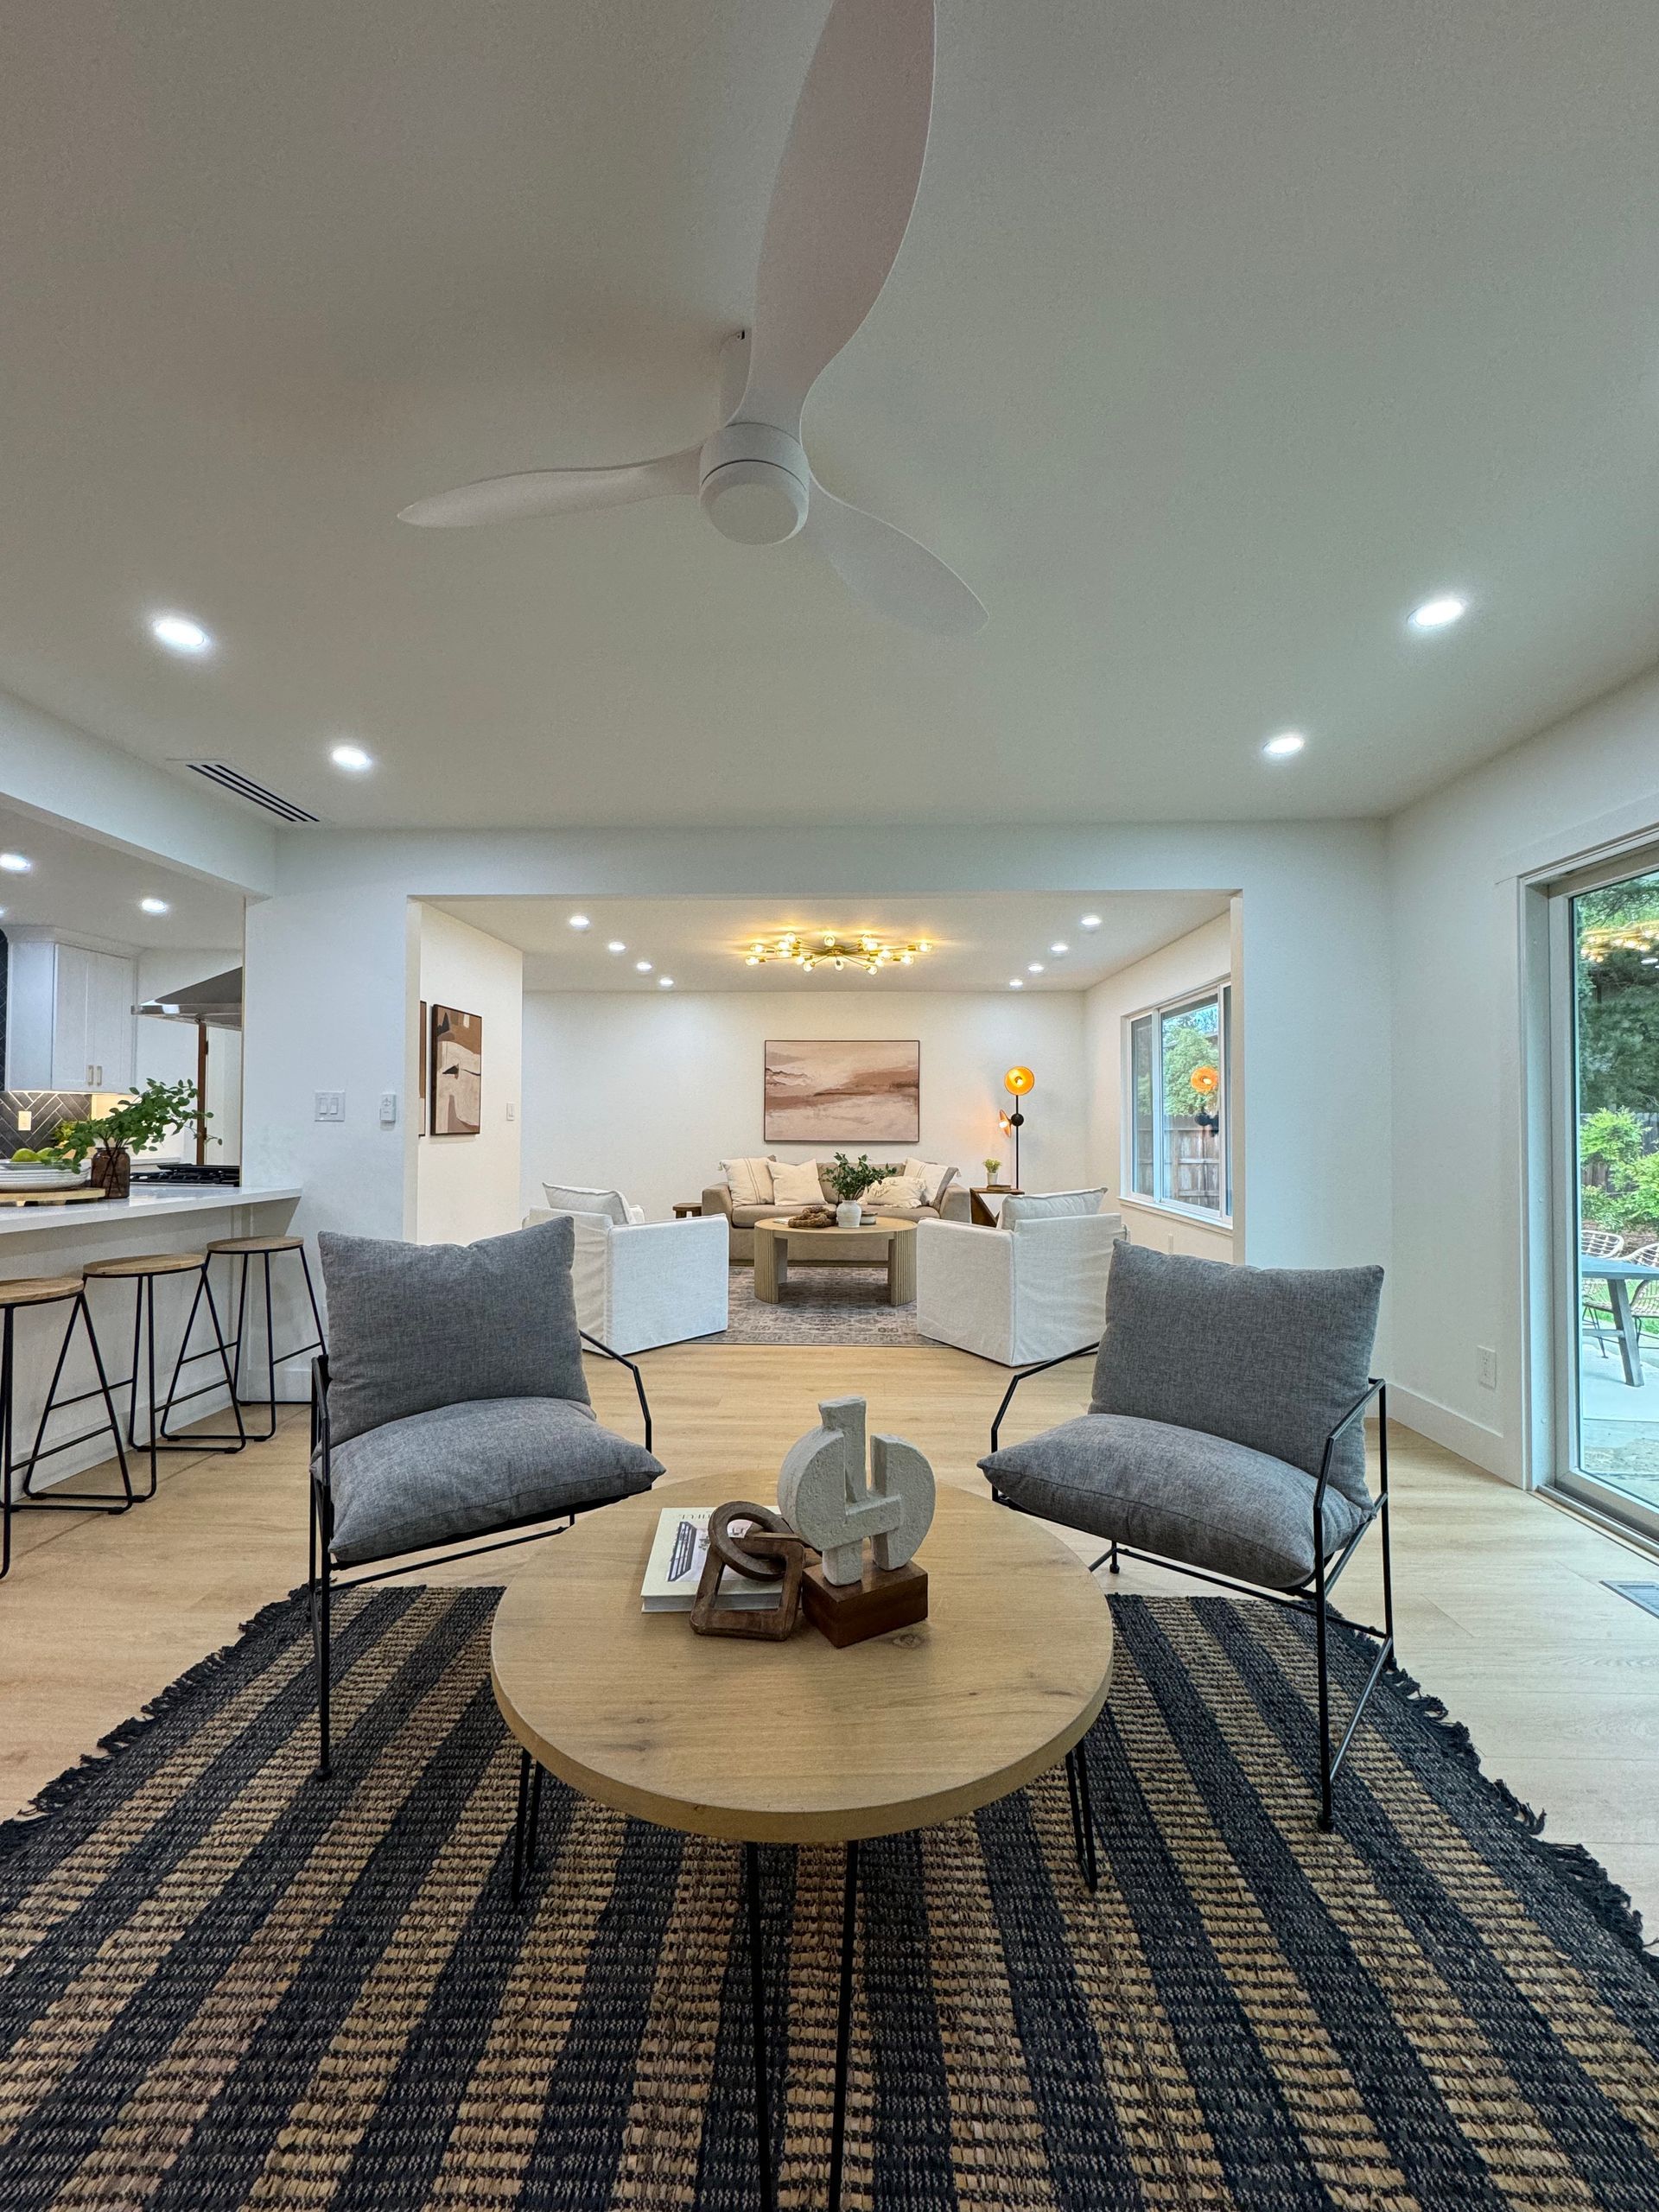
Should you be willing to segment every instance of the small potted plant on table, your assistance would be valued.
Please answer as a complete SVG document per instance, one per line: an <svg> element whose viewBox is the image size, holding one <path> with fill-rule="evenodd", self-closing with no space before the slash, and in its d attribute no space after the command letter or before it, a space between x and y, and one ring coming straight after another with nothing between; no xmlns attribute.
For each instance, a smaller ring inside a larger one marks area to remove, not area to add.
<svg viewBox="0 0 1659 2212"><path fill-rule="evenodd" d="M126 1198L130 1192L132 1152L149 1148L181 1129L204 1124L211 1117L201 1109L195 1084L186 1078L170 1085L152 1078L143 1090L100 1117L65 1124L56 1132L46 1159L78 1166L90 1156L90 1179L111 1199Z"/></svg>
<svg viewBox="0 0 1659 2212"><path fill-rule="evenodd" d="M837 1197L836 1224L842 1229L858 1228L863 1217L861 1202L864 1193L894 1171L885 1166L871 1164L866 1154L861 1154L855 1162L839 1151L823 1176Z"/></svg>

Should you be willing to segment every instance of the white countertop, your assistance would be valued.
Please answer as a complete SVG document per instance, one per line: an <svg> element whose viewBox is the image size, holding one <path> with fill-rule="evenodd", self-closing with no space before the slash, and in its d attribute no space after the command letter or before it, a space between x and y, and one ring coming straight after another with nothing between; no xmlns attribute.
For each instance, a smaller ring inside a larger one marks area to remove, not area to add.
<svg viewBox="0 0 1659 2212"><path fill-rule="evenodd" d="M128 1199L38 1205L0 1205L0 1236L106 1230L130 1223L141 1228L173 1216L228 1211L270 1204L296 1201L302 1194L298 1187L155 1185L135 1185Z"/></svg>

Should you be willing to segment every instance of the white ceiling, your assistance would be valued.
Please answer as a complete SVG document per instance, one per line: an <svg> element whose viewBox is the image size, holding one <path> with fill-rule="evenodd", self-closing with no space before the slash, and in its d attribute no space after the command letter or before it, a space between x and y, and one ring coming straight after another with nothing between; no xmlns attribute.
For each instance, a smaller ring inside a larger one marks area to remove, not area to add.
<svg viewBox="0 0 1659 2212"><path fill-rule="evenodd" d="M659 992L661 976L672 976L676 990L851 990L863 995L892 991L1006 991L1016 975L1023 989L1075 991L1090 986L1228 910L1224 891L882 898L861 902L804 901L798 905L756 899L454 899L429 902L525 951L524 987L531 990ZM868 931L887 940L929 941L934 949L908 967L889 967L875 976L822 969L808 976L787 961L749 968L744 957L753 941L793 931L811 938L830 930L847 938ZM572 912L589 918L586 931L569 927ZM633 963L643 957L653 963L651 974L641 976ZM1084 914L1099 916L1097 929L1081 927ZM1048 949L1058 940L1070 948L1058 957ZM627 948L619 956L607 950L613 939ZM1027 972L1033 960L1043 966L1040 976Z"/></svg>
<svg viewBox="0 0 1659 2212"><path fill-rule="evenodd" d="M18 853L34 864L26 874L0 874L0 930L12 936L34 926L140 949L221 949L239 960L244 931L244 901L237 893L12 810L0 808L0 850ZM164 898L170 908L165 916L145 915L138 902L146 896Z"/></svg>
<svg viewBox="0 0 1659 2212"><path fill-rule="evenodd" d="M747 317L769 186L823 0L504 0L485 10L423 0L293 0L268 7L81 5L10 10L1 87L0 684L155 759L214 753L342 823L776 823L910 813L936 822L1332 815L1388 810L1659 657L1659 15L1650 0L1382 0L1222 8L1191 0L941 0L936 123L915 219L886 296L809 405L805 435L821 476L938 549L988 602L990 626L965 644L917 639L860 611L801 545L753 551L721 540L688 500L478 532L415 532L392 519L410 499L460 480L524 467L620 461L681 447L714 424L719 341ZM223 639L211 664L169 661L143 630L157 606L196 613ZM1431 642L1406 636L1404 613L1444 588L1473 601L1462 628ZM350 783L325 765L341 735L379 756L374 776ZM1264 766L1261 740L1292 723L1310 739L1295 765Z"/></svg>

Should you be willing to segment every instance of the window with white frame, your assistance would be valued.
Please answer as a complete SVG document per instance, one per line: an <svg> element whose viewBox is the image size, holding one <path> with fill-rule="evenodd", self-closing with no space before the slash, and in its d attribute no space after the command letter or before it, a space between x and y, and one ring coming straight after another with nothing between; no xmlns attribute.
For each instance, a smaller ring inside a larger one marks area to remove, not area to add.
<svg viewBox="0 0 1659 2212"><path fill-rule="evenodd" d="M1225 982L1135 1015L1126 1024L1126 1084L1124 1189L1128 1194L1219 1222L1231 1218L1231 1171L1229 1111L1230 988Z"/></svg>

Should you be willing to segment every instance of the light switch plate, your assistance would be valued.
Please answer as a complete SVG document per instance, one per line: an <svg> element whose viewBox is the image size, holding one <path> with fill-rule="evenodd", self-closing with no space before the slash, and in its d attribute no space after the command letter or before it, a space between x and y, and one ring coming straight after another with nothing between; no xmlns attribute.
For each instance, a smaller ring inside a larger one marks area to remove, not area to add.
<svg viewBox="0 0 1659 2212"><path fill-rule="evenodd" d="M1479 1387L1490 1390L1496 1390L1497 1382L1497 1356L1495 1348L1481 1346L1477 1348L1478 1360L1478 1381Z"/></svg>
<svg viewBox="0 0 1659 2212"><path fill-rule="evenodd" d="M319 1091L315 1094L315 1119L319 1122L342 1122L344 1118L344 1092L336 1091Z"/></svg>
<svg viewBox="0 0 1659 2212"><path fill-rule="evenodd" d="M381 1094L379 1104L379 1121L382 1126L395 1126L397 1119L397 1093L394 1090L387 1090Z"/></svg>
<svg viewBox="0 0 1659 2212"><path fill-rule="evenodd" d="M516 1103L510 1101L505 1103L505 1120L510 1122L516 1121L517 1114Z"/></svg>
<svg viewBox="0 0 1659 2212"><path fill-rule="evenodd" d="M20 1134L31 1133L33 1122L32 1109L20 1109L16 1116L16 1126Z"/></svg>

